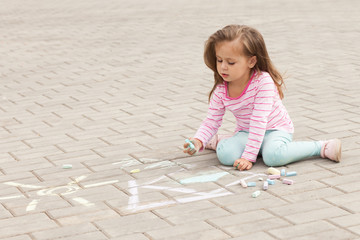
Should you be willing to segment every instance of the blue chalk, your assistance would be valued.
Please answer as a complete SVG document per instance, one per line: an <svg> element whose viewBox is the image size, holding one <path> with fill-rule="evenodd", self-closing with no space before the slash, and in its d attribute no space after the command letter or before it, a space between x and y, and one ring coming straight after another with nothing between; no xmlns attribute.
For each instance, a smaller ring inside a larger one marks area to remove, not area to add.
<svg viewBox="0 0 360 240"><path fill-rule="evenodd" d="M186 139L185 142L188 143L191 150L195 149L195 147L193 143L188 139Z"/></svg>
<svg viewBox="0 0 360 240"><path fill-rule="evenodd" d="M286 172L285 169L281 169L281 176L285 176Z"/></svg>
<svg viewBox="0 0 360 240"><path fill-rule="evenodd" d="M268 184L270 185L274 185L275 184L275 180L267 179Z"/></svg>
<svg viewBox="0 0 360 240"><path fill-rule="evenodd" d="M255 187L256 186L256 182L248 182L247 185L249 187Z"/></svg>
<svg viewBox="0 0 360 240"><path fill-rule="evenodd" d="M286 175L287 176L296 176L297 174L297 172L295 171L291 172L287 172Z"/></svg>

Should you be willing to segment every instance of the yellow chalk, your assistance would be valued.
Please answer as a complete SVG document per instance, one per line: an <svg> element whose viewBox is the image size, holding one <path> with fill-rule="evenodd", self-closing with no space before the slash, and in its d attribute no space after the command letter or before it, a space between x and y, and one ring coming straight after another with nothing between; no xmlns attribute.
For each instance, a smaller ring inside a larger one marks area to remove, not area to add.
<svg viewBox="0 0 360 240"><path fill-rule="evenodd" d="M280 175L280 171L278 169L271 167L267 169L267 173L273 175Z"/></svg>
<svg viewBox="0 0 360 240"><path fill-rule="evenodd" d="M140 169L134 169L129 172L131 173L136 173L140 172Z"/></svg>

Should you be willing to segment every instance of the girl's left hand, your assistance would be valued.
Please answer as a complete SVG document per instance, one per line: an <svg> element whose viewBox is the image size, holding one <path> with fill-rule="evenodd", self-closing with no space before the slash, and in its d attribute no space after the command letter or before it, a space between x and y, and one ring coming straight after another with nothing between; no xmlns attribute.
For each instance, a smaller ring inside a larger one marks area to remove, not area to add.
<svg viewBox="0 0 360 240"><path fill-rule="evenodd" d="M253 164L253 163L243 158L239 159L238 159L235 161L233 166L239 170L241 171L244 170L248 170L252 168Z"/></svg>

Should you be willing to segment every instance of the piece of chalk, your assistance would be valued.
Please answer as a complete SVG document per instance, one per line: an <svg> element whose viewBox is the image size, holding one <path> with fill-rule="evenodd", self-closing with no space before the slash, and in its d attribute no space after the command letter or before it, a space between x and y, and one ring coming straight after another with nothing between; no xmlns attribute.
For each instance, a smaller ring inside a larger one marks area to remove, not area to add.
<svg viewBox="0 0 360 240"><path fill-rule="evenodd" d="M71 169L72 168L72 164L65 164L61 167L64 169Z"/></svg>
<svg viewBox="0 0 360 240"><path fill-rule="evenodd" d="M193 149L191 150L195 149L195 147L193 143L188 139L186 139L185 142L189 144L190 149Z"/></svg>
<svg viewBox="0 0 360 240"><path fill-rule="evenodd" d="M255 187L256 186L256 182L248 182L247 185L249 187Z"/></svg>
<svg viewBox="0 0 360 240"><path fill-rule="evenodd" d="M287 171L286 176L296 176L297 174L297 172L295 171L291 171L293 172L288 172Z"/></svg>
<svg viewBox="0 0 360 240"><path fill-rule="evenodd" d="M256 191L252 193L252 197L254 198L258 197L261 193L259 190L257 191Z"/></svg>
<svg viewBox="0 0 360 240"><path fill-rule="evenodd" d="M271 175L280 175L280 171L278 169L271 167L267 169L267 173Z"/></svg>
<svg viewBox="0 0 360 240"><path fill-rule="evenodd" d="M240 182L241 186L245 188L247 188L247 182L246 184L245 180L241 179Z"/></svg>
<svg viewBox="0 0 360 240"><path fill-rule="evenodd" d="M263 181L263 178L259 177L258 179L259 181Z"/></svg>
<svg viewBox="0 0 360 240"><path fill-rule="evenodd" d="M268 178L271 179L278 179L282 176L278 175L269 175Z"/></svg>
<svg viewBox="0 0 360 240"><path fill-rule="evenodd" d="M284 184L291 185L295 182L294 181L289 179L283 179L282 183Z"/></svg>
<svg viewBox="0 0 360 240"><path fill-rule="evenodd" d="M275 180L267 179L268 184L270 185L274 185L275 184Z"/></svg>
<svg viewBox="0 0 360 240"><path fill-rule="evenodd" d="M134 169L129 172L131 173L136 173L140 172L140 169Z"/></svg>
<svg viewBox="0 0 360 240"><path fill-rule="evenodd" d="M264 181L263 188L263 190L266 190L264 191L268 190L268 182L266 181Z"/></svg>
<svg viewBox="0 0 360 240"><path fill-rule="evenodd" d="M279 175L284 176L285 176L286 172L286 170L285 169L281 169L281 174Z"/></svg>

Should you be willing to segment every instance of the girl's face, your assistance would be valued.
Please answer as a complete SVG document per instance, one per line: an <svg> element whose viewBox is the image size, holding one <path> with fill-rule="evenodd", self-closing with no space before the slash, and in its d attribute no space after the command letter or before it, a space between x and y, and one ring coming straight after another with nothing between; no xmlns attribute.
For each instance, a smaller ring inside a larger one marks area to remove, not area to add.
<svg viewBox="0 0 360 240"><path fill-rule="evenodd" d="M220 75L224 81L242 84L246 83L250 78L251 68L255 66L256 60L256 56L250 57L244 56L242 53L242 44L239 44L239 40L235 39L237 40L231 41L226 41L215 44L215 49L217 61L217 70Z"/></svg>

